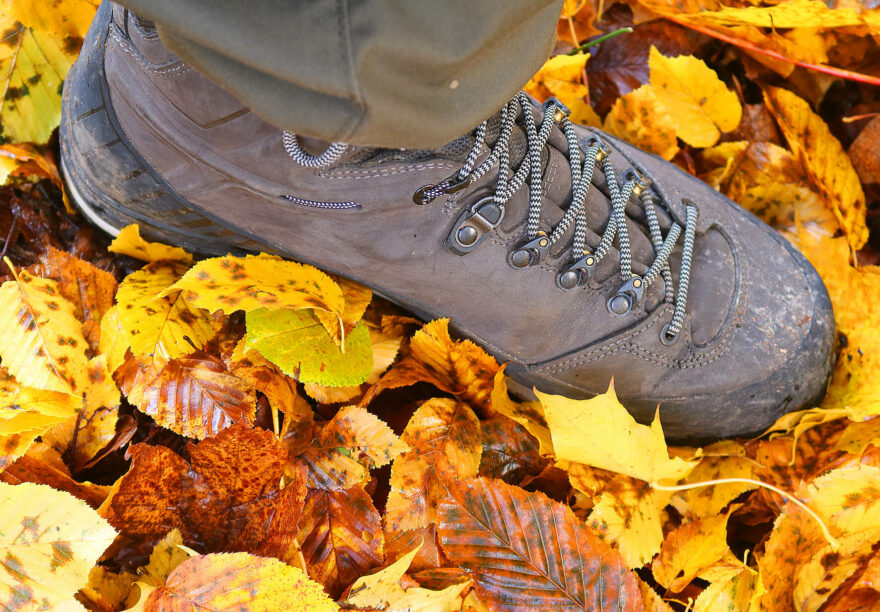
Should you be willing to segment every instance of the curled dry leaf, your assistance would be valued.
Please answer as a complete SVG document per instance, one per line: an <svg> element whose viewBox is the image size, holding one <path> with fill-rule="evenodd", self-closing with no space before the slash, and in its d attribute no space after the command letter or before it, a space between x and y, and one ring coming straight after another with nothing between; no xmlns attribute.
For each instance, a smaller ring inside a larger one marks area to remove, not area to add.
<svg viewBox="0 0 880 612"><path fill-rule="evenodd" d="M356 406L349 406L341 410L327 423L323 426L299 459L308 467L309 487L335 490L348 489L356 485L363 485L369 478L369 469L386 465L408 448L385 423L364 409Z"/></svg>
<svg viewBox="0 0 880 612"><path fill-rule="evenodd" d="M285 452L272 433L238 424L226 429L217 436L188 446L189 463L168 448L136 445L131 448L132 468L122 479L111 501L112 521L125 535L160 538L175 528L179 529L187 545L203 551L244 551L285 559L295 553L295 538L305 491L304 479L294 479L284 489L280 488Z"/></svg>
<svg viewBox="0 0 880 612"><path fill-rule="evenodd" d="M148 241L141 237L139 225L131 224L121 229L107 249L111 252L126 255L147 262L153 262L163 260L169 260L182 262L188 264L192 263L192 255L181 248Z"/></svg>
<svg viewBox="0 0 880 612"><path fill-rule="evenodd" d="M7 610L46 609L73 597L79 589L87 584L89 571L116 536L116 532L86 504L70 495L47 486L27 483L15 486L0 482L0 516L4 517L0 531L0 546L3 550L3 566L6 570L0 574L0 606Z"/></svg>
<svg viewBox="0 0 880 612"><path fill-rule="evenodd" d="M139 409L154 418L157 423L182 435L199 439L213 436L234 423L242 422L252 423L255 415L255 390L245 381L229 373L222 361L218 358L201 351L197 351L191 354L170 360L155 378L146 383Z"/></svg>
<svg viewBox="0 0 880 612"><path fill-rule="evenodd" d="M642 610L642 598L634 577L626 568L617 552L604 543L565 506L552 501L541 493L530 493L498 481L480 478L458 483L440 506L439 529L443 551L456 565L472 571L479 597L496 609L512 610L530 608L597 610L601 609ZM531 544L536 537L543 546Z"/></svg>
<svg viewBox="0 0 880 612"><path fill-rule="evenodd" d="M452 482L477 475L482 451L479 420L467 404L450 399L435 398L424 403L413 415L400 438L410 448L393 461L391 475L391 489L386 506L386 523L389 531L396 532L419 528L437 521L437 505L447 494L447 488Z"/></svg>
<svg viewBox="0 0 880 612"><path fill-rule="evenodd" d="M384 560L381 518L370 497L359 485L346 490L332 491L311 489L304 503L297 540L300 544L310 577L323 585L331 596L338 597L347 586L374 568L382 565Z"/></svg>
<svg viewBox="0 0 880 612"><path fill-rule="evenodd" d="M275 612L279 610L308 610L318 612L330 612L338 610L338 606L325 594L319 585L309 580L302 570L285 564L275 559L265 558L245 553L213 554L194 557L185 561L172 571L164 585L154 591L147 601L144 609L148 612L163 610L179 611L196 609L203 610L238 610L243 608L253 612Z"/></svg>

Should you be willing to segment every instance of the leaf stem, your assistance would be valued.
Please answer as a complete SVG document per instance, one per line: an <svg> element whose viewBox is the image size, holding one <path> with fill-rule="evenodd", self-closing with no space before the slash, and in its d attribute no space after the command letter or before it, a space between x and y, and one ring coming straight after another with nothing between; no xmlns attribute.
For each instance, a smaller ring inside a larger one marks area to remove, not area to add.
<svg viewBox="0 0 880 612"><path fill-rule="evenodd" d="M818 524L826 540L835 552L839 547L839 542L831 534L827 526L820 516L803 502L791 494L784 491L772 485L756 480L745 478L722 478L693 483L671 486L665 485L655 482L650 482L652 488L663 491L674 492L700 488L713 485L735 483L745 483L768 489L780 495L795 504L809 514Z"/></svg>
<svg viewBox="0 0 880 612"><path fill-rule="evenodd" d="M629 33L633 32L633 27L623 27L608 33L586 43L568 52L566 55L571 56L583 51L590 47L601 43L620 34Z"/></svg>

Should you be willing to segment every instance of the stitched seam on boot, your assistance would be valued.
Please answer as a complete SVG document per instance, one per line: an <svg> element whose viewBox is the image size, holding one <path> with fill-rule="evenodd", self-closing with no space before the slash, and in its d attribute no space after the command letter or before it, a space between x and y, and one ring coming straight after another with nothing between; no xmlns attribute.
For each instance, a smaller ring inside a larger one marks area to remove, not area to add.
<svg viewBox="0 0 880 612"><path fill-rule="evenodd" d="M329 180L358 180L382 177L434 168L453 169L458 168L455 164L443 162L432 162L430 163L409 165L402 168L392 169L345 170L335 170L328 172L321 171L317 173L321 178Z"/></svg>
<svg viewBox="0 0 880 612"><path fill-rule="evenodd" d="M189 65L176 61L172 64L162 67L157 67L149 63L120 33L117 24L111 24L110 29L110 35L123 51L134 59L147 71L152 74L161 78L175 77L192 69Z"/></svg>

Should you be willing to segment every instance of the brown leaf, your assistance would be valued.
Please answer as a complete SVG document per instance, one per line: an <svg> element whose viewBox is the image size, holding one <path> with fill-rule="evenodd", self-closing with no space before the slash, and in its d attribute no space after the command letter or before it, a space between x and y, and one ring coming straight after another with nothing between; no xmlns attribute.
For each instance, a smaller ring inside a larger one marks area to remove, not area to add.
<svg viewBox="0 0 880 612"><path fill-rule="evenodd" d="M642 610L642 600L638 585L618 554L605 544L565 506L552 501L540 493L529 493L496 480L479 478L460 483L440 506L439 531L443 551L457 566L473 571L479 597L495 609L515 610L544 608L574 610Z"/></svg>
<svg viewBox="0 0 880 612"><path fill-rule="evenodd" d="M848 150L848 154L861 181L865 184L873 184L880 183L880 157L876 154L880 147L880 117L875 117L864 127Z"/></svg>
<svg viewBox="0 0 880 612"><path fill-rule="evenodd" d="M253 422L255 411L255 395L252 387L243 380L230 374L221 360L200 350L189 355L170 360L156 379L145 388L143 400L138 407L151 416L161 425L185 436L199 439L215 435L232 424L239 422Z"/></svg>
<svg viewBox="0 0 880 612"><path fill-rule="evenodd" d="M510 484L520 484L525 477L538 475L549 462L539 454L538 441L521 425L505 416L500 416L480 423L483 449L479 472L481 476L501 479Z"/></svg>
<svg viewBox="0 0 880 612"><path fill-rule="evenodd" d="M396 561L420 545L418 552L413 558L410 567L410 571L417 571L438 568L448 564L440 549L437 537L437 525L433 523L425 527L413 530L401 532L385 532L385 556L388 563Z"/></svg>
<svg viewBox="0 0 880 612"><path fill-rule="evenodd" d="M294 544L305 487L304 479L296 479L280 490L285 452L272 433L238 424L222 431L219 435L188 446L190 464L170 449L139 444L131 447L132 467L119 483L119 489L111 501L111 522L127 535L161 537L176 527L180 530L187 545L206 551L243 551L286 559L295 552Z"/></svg>
<svg viewBox="0 0 880 612"><path fill-rule="evenodd" d="M381 519L370 498L359 485L346 490L332 491L311 489L305 501L297 540L300 544L311 579L322 584L331 596L338 597L346 587L370 570L381 565L384 561Z"/></svg>
<svg viewBox="0 0 880 612"><path fill-rule="evenodd" d="M480 440L480 424L472 410L465 403L443 398L435 398L424 403L412 416L400 439L411 448L393 461L391 475L391 489L386 506L386 523L390 532L405 531L422 527L436 521L438 504L446 495L446 489L453 481L477 475L482 451Z"/></svg>
<svg viewBox="0 0 880 612"><path fill-rule="evenodd" d="M308 469L310 488L341 490L365 483L369 476L369 469L387 464L407 449L406 444L402 443L389 427L374 415L359 407L349 406L339 411L328 423L323 426L300 458Z"/></svg>

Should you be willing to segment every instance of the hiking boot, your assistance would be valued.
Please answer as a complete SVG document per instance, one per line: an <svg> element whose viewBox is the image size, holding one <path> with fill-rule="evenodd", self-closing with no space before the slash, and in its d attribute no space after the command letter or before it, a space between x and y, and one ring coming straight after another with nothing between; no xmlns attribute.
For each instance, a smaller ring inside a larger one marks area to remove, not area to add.
<svg viewBox="0 0 880 612"><path fill-rule="evenodd" d="M103 3L65 85L61 132L62 160L71 193L87 217L109 232L137 222L146 237L208 254L248 251L272 251L354 279L426 320L449 316L457 333L476 341L506 366L517 393L532 389L579 398L605 392L612 378L619 397L639 422L650 422L659 403L661 423L670 441L693 443L761 432L785 412L817 405L824 392L833 361L833 315L826 289L812 266L776 232L725 197L670 164L599 131L571 124L562 105L552 100L543 105L522 93L474 131L436 150L358 148L303 139L272 127L163 47L154 29L121 7Z"/></svg>

